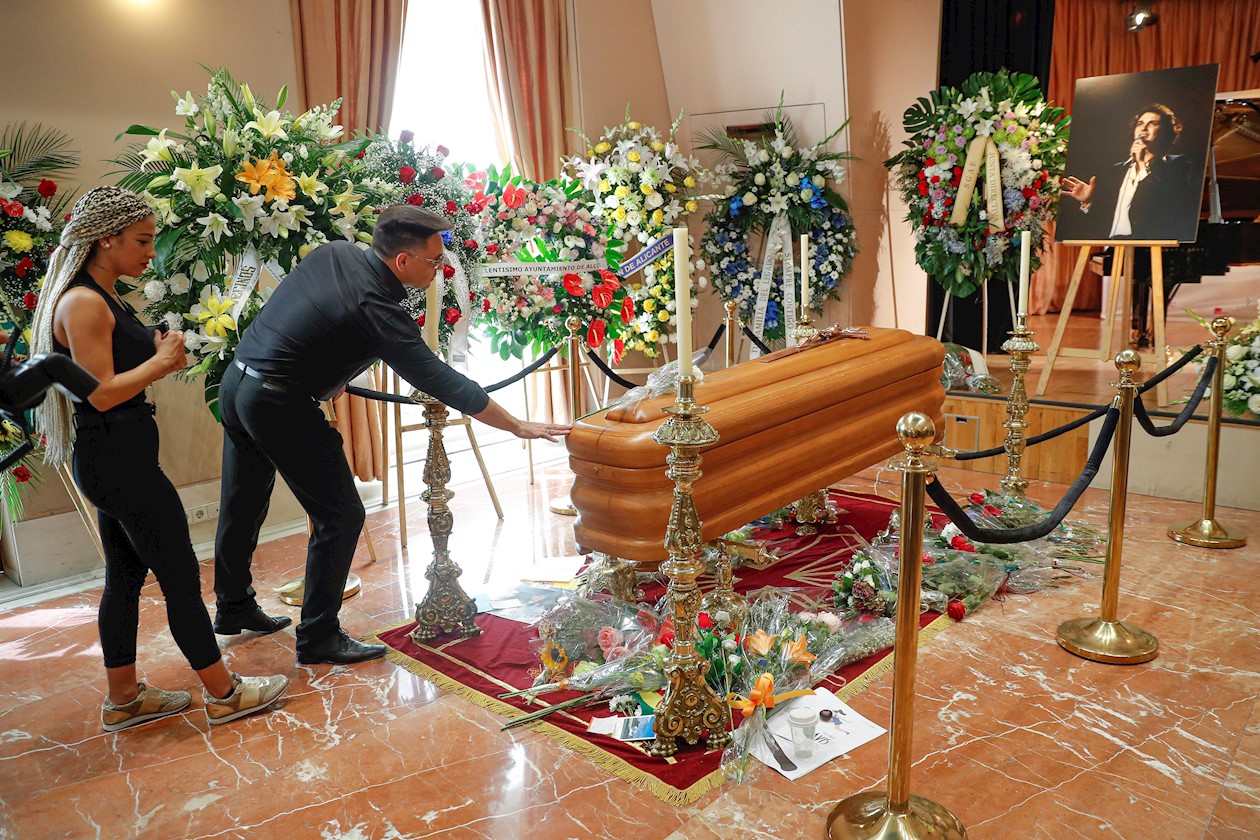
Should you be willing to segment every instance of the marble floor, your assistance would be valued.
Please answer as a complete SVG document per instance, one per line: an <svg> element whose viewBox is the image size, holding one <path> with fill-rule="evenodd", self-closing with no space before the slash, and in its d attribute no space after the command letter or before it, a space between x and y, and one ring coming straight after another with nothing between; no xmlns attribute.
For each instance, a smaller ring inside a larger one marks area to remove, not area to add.
<svg viewBox="0 0 1260 840"><path fill-rule="evenodd" d="M285 672L293 679L288 698L273 712L211 729L197 698L186 713L121 733L105 734L98 725L103 679L95 625L98 591L87 591L0 613L0 837L311 838L358 840L389 838L822 838L827 813L838 798L885 783L888 744L883 738L793 784L764 768L743 786L724 786L687 807L669 807L536 732L499 730L502 720L383 660L352 667L295 667L292 629L274 636L224 641L232 668L245 673ZM1161 638L1161 656L1145 666L1108 666L1077 659L1054 644L1054 629L1063 618L1097 614L1102 584L1097 579L993 604L937 637L919 656L912 789L953 809L975 838L1127 838L1153 840L1260 837L1260 574L1260 513L1222 509L1220 518L1253 534L1250 547L1219 552L1177 546L1163 536L1167 522L1194 518L1197 505L1133 496L1126 535L1121 613ZM546 557L572 553L571 521L547 513L547 501L567 489L568 474L558 465L540 470L532 488L521 473L497 479L507 518L497 522L478 480L457 488L452 552L471 591L525 576ZM342 610L343 625L359 635L405 620L426 586L427 538L422 507L409 506L411 546L401 548L394 509L369 516L379 562L361 545L354 565L365 586ZM166 688L194 689L195 681L171 641L156 583L144 589L140 640L142 678ZM266 609L293 614L270 590L301 571L305 540L299 535L260 548L255 565ZM887 721L891 682L887 676L851 702L875 721ZM1106 520L1106 496L1089 490L1076 516L1095 523ZM992 481L993 477L945 470L942 476L958 494ZM871 492L877 472L870 470L844 485ZM1042 485L1032 494L1055 501L1065 488ZM210 568L202 577L210 599Z"/></svg>

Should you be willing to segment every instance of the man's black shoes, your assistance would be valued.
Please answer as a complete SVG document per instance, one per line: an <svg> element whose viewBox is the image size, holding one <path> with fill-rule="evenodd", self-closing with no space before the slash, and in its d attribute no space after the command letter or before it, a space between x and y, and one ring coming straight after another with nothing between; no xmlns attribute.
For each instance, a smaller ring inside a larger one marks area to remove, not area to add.
<svg viewBox="0 0 1260 840"><path fill-rule="evenodd" d="M215 633L219 635L237 635L247 630L261 634L271 634L292 624L292 618L285 616L268 616L255 604L252 609L239 612L226 613L221 610L217 612L213 627Z"/></svg>
<svg viewBox="0 0 1260 840"><path fill-rule="evenodd" d="M384 645L368 644L354 640L343 630L339 630L336 634L321 643L298 650L297 659L298 664L352 664L380 658L385 655L386 649Z"/></svg>

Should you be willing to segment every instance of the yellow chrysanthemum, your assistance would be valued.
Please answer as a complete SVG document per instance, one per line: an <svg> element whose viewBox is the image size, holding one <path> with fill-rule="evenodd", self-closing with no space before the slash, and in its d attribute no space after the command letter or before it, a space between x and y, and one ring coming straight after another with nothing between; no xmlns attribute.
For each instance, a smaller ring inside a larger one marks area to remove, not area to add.
<svg viewBox="0 0 1260 840"><path fill-rule="evenodd" d="M24 231L16 230L9 230L4 233L4 240L9 249L17 253L24 253L30 250L34 246L34 241L32 237Z"/></svg>

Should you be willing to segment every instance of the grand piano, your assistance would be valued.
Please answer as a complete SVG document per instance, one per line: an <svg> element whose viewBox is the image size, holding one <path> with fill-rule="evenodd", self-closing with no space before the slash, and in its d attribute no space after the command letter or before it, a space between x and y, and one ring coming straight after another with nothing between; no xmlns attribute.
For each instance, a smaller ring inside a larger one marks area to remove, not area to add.
<svg viewBox="0 0 1260 840"><path fill-rule="evenodd" d="M1196 242L1163 250L1165 293L1169 304L1181 284L1202 282L1203 278L1228 274L1232 266L1260 264L1260 90L1218 94L1212 125L1212 155L1214 159L1215 183L1213 179L1213 162L1210 158L1204 190L1201 215ZM1150 277L1149 252L1139 248L1136 255L1133 318L1132 330L1140 346L1150 346ZM1103 264L1104 275L1111 273L1109 254Z"/></svg>
<svg viewBox="0 0 1260 840"><path fill-rule="evenodd" d="M716 444L701 451L703 475L694 483L693 495L702 524L702 540L710 541L903 450L894 430L897 420L908 411L926 412L941 427L944 392L940 380L944 349L936 340L895 329L869 328L869 339L836 339L795 352L783 351L706 375L695 389L695 403L710 408L705 418L721 436ZM574 481L569 495L579 515L575 528L576 541L583 550L603 552L651 567L665 559L664 540L675 486L666 475L667 447L652 440L652 434L666 418L661 409L675 400L671 395L597 412L576 422L567 441Z"/></svg>

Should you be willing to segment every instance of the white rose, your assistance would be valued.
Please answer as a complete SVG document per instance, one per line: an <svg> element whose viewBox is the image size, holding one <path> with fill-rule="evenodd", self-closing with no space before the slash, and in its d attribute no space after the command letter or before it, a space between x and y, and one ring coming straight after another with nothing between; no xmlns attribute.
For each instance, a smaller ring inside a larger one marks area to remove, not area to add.
<svg viewBox="0 0 1260 840"><path fill-rule="evenodd" d="M946 542L950 542L954 537L960 535L961 533L957 526L951 522L946 524L945 528L942 531L942 536Z"/></svg>
<svg viewBox="0 0 1260 840"><path fill-rule="evenodd" d="M794 152L793 147L789 146L785 146L781 151L782 158L787 159L791 157Z"/></svg>
<svg viewBox="0 0 1260 840"><path fill-rule="evenodd" d="M766 181L765 175L761 173L757 173L754 178L754 182L758 185L765 185Z"/></svg>
<svg viewBox="0 0 1260 840"><path fill-rule="evenodd" d="M183 294L189 291L190 285L190 281L186 274L180 273L176 273L169 278L167 282L171 292L175 294Z"/></svg>
<svg viewBox="0 0 1260 840"><path fill-rule="evenodd" d="M165 285L159 280L155 279L147 282L143 288L143 295L148 301L156 303L164 298L167 290Z"/></svg>
<svg viewBox="0 0 1260 840"><path fill-rule="evenodd" d="M1240 361L1247 353L1248 348L1244 345L1232 344L1227 346L1225 352L1226 358L1230 361Z"/></svg>
<svg viewBox="0 0 1260 840"><path fill-rule="evenodd" d="M792 172L787 175L786 180L787 184L795 188L800 182L800 178L798 174L794 172Z"/></svg>
<svg viewBox="0 0 1260 840"><path fill-rule="evenodd" d="M1248 401L1248 410L1253 414L1260 416L1260 393L1251 397Z"/></svg>
<svg viewBox="0 0 1260 840"><path fill-rule="evenodd" d="M1232 389L1237 385L1237 380L1235 376L1229 374L1225 374L1222 381L1223 389L1227 391Z"/></svg>
<svg viewBox="0 0 1260 840"><path fill-rule="evenodd" d="M758 200L756 194L750 191L744 194L742 198L744 205L750 206L756 204L757 200Z"/></svg>

